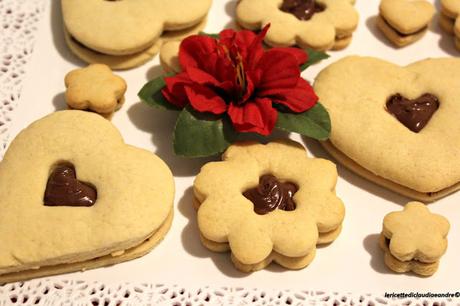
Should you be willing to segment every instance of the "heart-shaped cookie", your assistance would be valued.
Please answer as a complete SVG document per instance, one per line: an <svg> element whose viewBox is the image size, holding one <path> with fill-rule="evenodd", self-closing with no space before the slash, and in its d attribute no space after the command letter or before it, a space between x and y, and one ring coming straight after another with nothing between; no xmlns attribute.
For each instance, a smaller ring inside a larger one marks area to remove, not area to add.
<svg viewBox="0 0 460 306"><path fill-rule="evenodd" d="M434 6L426 0L382 0L379 7L381 16L395 29L403 34L412 34L427 26L431 20L435 12Z"/></svg>
<svg viewBox="0 0 460 306"><path fill-rule="evenodd" d="M165 235L171 221L174 192L174 183L172 175L166 164L153 153L125 144L120 134L112 124L97 114L81 111L69 110L54 113L33 123L14 139L0 164L0 240L2 244L0 251L0 283L34 277L96 267L119 262L137 257L146 253ZM75 180L62 178L62 171L58 170L63 164L65 169L74 169L75 173L63 173L93 188L97 194L94 198L78 185L70 186ZM76 198L81 199L87 196L96 201L90 207L73 207L71 202ZM50 196L58 206L47 206Z"/></svg>
<svg viewBox="0 0 460 306"><path fill-rule="evenodd" d="M329 112L332 123L332 129L330 141L324 145L337 159L361 175L384 186L413 198L428 201L432 201L458 189L460 180L460 137L460 106L459 102L460 92L460 58L428 59L403 67L375 58L351 56L340 60L327 67L317 76L314 87L316 92ZM431 94L439 100L439 107L423 128L417 133L408 128L389 112L387 103L390 97L397 94L409 99L415 99L425 94Z"/></svg>
<svg viewBox="0 0 460 306"><path fill-rule="evenodd" d="M211 0L120 0L116 1L104 0L62 0L62 10L65 27L69 34L79 42L90 49L109 55L124 55L138 53L151 47L164 31L185 29L197 24L206 16L211 4Z"/></svg>
<svg viewBox="0 0 460 306"><path fill-rule="evenodd" d="M460 51L460 17L459 19L460 13L460 1L456 0L441 0L441 15L439 19L439 22L442 28L451 34L455 34L455 45Z"/></svg>
<svg viewBox="0 0 460 306"><path fill-rule="evenodd" d="M435 12L434 6L426 0L382 0L379 7L380 15L378 18L377 24L379 28L391 42L400 47L407 45L419 39L426 33L428 26L432 19Z"/></svg>

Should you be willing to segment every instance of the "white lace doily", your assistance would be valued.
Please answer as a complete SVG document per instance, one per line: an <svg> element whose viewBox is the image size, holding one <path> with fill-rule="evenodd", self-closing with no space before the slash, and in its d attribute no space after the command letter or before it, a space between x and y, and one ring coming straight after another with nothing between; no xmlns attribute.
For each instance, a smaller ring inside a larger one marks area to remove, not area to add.
<svg viewBox="0 0 460 306"><path fill-rule="evenodd" d="M47 0L0 0L0 157L3 156L8 135L8 129L11 123L11 115L17 105L25 72L25 67L31 56L33 49L35 35L37 31L37 24L41 17Z"/></svg>
<svg viewBox="0 0 460 306"><path fill-rule="evenodd" d="M303 291L269 291L257 289L231 288L215 288L209 287L193 290L174 285L156 284L127 284L109 285L98 282L91 283L75 280L60 281L46 280L35 280L0 286L0 306L18 305L105 306L138 305L295 305L414 305L460 305L452 300L392 300L369 294L345 294L333 292ZM47 0L0 0L0 157L3 155L7 140L9 127L11 123L11 116L18 103L27 65L32 54L38 22L42 16Z"/></svg>
<svg viewBox="0 0 460 306"><path fill-rule="evenodd" d="M215 288L209 287L192 290L178 286L169 286L161 284L122 284L111 286L97 282L90 283L81 281L43 281L38 280L21 283L9 284L0 287L0 305L41 305L84 306L90 305L99 306L169 305L174 306L209 305L235 305L239 306L248 305L326 305L334 306L349 305L377 306L382 305L440 306L445 305L456 305L450 300L439 300L435 302L422 299L418 300L391 300L371 295L358 295L307 291L267 291L255 289L233 288Z"/></svg>

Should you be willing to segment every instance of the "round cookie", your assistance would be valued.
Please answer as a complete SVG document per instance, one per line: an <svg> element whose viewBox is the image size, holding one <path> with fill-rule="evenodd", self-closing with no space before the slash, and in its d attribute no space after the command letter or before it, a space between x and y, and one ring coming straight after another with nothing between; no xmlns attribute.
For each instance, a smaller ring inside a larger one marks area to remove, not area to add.
<svg viewBox="0 0 460 306"><path fill-rule="evenodd" d="M113 55L124 55L138 53L151 47L164 31L173 31L185 29L194 26L204 19L211 5L211 0L196 0L192 1L182 0L141 0L119 1L84 0L62 0L62 12L66 31L77 41L86 47L104 54Z"/></svg>
<svg viewBox="0 0 460 306"><path fill-rule="evenodd" d="M337 176L335 165L326 160L308 158L305 149L298 143L291 141L276 141L266 145L250 142L237 143L229 147L224 154L221 162L212 162L203 166L194 183L194 206L198 209L197 216L201 239L204 246L213 251L220 252L231 251L233 263L237 269L247 272L260 270L273 261L289 269L299 269L308 265L314 258L317 245L330 243L336 239L340 232L345 211L343 203L334 193Z"/></svg>
<svg viewBox="0 0 460 306"><path fill-rule="evenodd" d="M25 129L14 139L0 164L0 193L2 200L0 207L0 237L2 244L0 251L0 282L22 279L96 267L128 260L146 254L166 233L171 223L174 193L174 182L171 172L164 162L151 152L125 144L118 130L108 121L95 113L73 110L67 110L54 113L35 122ZM73 178L68 170L73 167Z"/></svg>
<svg viewBox="0 0 460 306"><path fill-rule="evenodd" d="M297 45L303 48L309 47L318 50L325 50L333 47L337 38L344 37L350 37L352 33L356 28L358 24L358 13L349 0L325 0L309 1L311 8L307 11L316 13L304 15L299 13L307 10L295 8L301 3L294 0L242 0L238 2L236 10L237 21L242 26L251 30L259 30L267 24L272 24L265 39L266 43L272 46L290 46ZM281 10L286 7L286 11ZM338 48L343 45L338 44Z"/></svg>
<svg viewBox="0 0 460 306"><path fill-rule="evenodd" d="M395 191L416 199L432 201L460 188L460 161L457 157L460 149L460 140L457 136L460 132L460 123L457 119L460 113L460 108L457 102L460 90L457 85L460 81L460 58L429 59L417 62L405 67L401 67L376 58L351 56L334 63L323 70L317 77L314 85L315 91L331 116L332 128L331 136L326 148L346 166L367 178ZM393 101L399 92L401 101L409 105L428 103L426 113L420 114L425 119L418 122L405 122L403 118L398 119L397 115L388 111L388 101ZM438 108L429 110L428 106L436 104L432 102L423 102L424 94L429 94L438 99ZM414 123L420 128L425 123L424 127L417 132L408 128ZM405 98L423 100L406 101ZM350 84L360 84L351 87Z"/></svg>
<svg viewBox="0 0 460 306"><path fill-rule="evenodd" d="M65 33L65 40L70 50L78 57L86 63L102 63L115 70L123 70L133 68L141 65L148 61L158 53L163 43L169 41L180 40L188 36L199 33L206 25L206 19L203 19L200 23L190 28L184 30L167 32L162 35L154 44L145 50L134 54L126 55L119 55L117 56L100 53L87 48L74 39L72 37L66 30Z"/></svg>

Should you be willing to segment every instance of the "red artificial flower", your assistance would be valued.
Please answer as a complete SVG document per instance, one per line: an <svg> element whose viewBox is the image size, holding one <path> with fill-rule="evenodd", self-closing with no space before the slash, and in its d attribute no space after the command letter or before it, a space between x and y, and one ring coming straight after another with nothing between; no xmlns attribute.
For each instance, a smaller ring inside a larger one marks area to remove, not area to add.
<svg viewBox="0 0 460 306"><path fill-rule="evenodd" d="M206 112L218 115L228 114L235 130L239 132L253 132L265 135L271 134L277 120L277 109L273 106L278 105L290 112L299 113L304 112L314 106L318 99L309 83L301 77L299 67L309 59L307 53L300 49L294 48L273 48L266 51L263 47L262 42L270 26L266 26L258 35L250 31L245 30L237 32L233 30L225 30L220 33L218 39L202 35L197 35L186 38L180 45L179 60L183 71L175 76L165 78L166 86L162 92L164 96L170 103L182 108L189 104L198 112Z"/></svg>

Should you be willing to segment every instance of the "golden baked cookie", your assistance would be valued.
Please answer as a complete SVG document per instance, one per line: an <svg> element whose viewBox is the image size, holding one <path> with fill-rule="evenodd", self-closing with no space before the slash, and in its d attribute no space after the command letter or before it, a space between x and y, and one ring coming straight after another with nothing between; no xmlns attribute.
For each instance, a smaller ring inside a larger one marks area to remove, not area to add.
<svg viewBox="0 0 460 306"><path fill-rule="evenodd" d="M416 41L422 37L426 32L435 12L435 8L432 4L425 0L381 0L379 8L380 14L377 23L378 27L389 40L390 42L399 47L403 47Z"/></svg>
<svg viewBox="0 0 460 306"><path fill-rule="evenodd" d="M441 16L439 21L442 28L451 34L454 34L455 38L454 37L455 45L459 51L460 49L460 2L457 0L440 0L441 8Z"/></svg>
<svg viewBox="0 0 460 306"><path fill-rule="evenodd" d="M163 45L160 50L160 62L165 72L171 72L178 73L182 70L181 69L178 56L181 42L179 41L171 41L164 44Z"/></svg>
<svg viewBox="0 0 460 306"><path fill-rule="evenodd" d="M401 273L410 271L425 276L433 275L437 271L440 259L447 249L447 236L450 226L448 220L440 215L431 213L423 203L417 202L411 202L405 205L403 212L393 212L385 216L380 241L380 245L385 253L385 263L391 270Z"/></svg>
<svg viewBox="0 0 460 306"><path fill-rule="evenodd" d="M201 22L205 17L211 5L211 0L136 0L124 1L78 0L61 0L63 18L66 31L77 41L89 49L108 55L123 55L139 53L149 48L154 44L164 31L174 31L189 28Z"/></svg>
<svg viewBox="0 0 460 306"><path fill-rule="evenodd" d="M118 130L108 121L95 113L73 110L67 110L54 113L35 122L25 129L13 140L0 165L0 239L2 243L0 250L0 283L94 268L117 263L141 256L149 251L163 238L170 226L173 212L174 182L171 172L165 163L153 153L125 144Z"/></svg>
<svg viewBox="0 0 460 306"><path fill-rule="evenodd" d="M305 149L298 143L291 141L276 141L265 145L251 142L237 143L229 147L223 156L221 162L212 162L203 166L194 183L195 206L198 210L197 214L198 224L202 242L208 249L218 252L231 251L233 262L238 270L248 272L262 269L273 261L289 269L302 269L314 259L317 245L329 243L336 239L340 232L345 210L343 203L335 194L335 186L337 178L337 171L334 164L324 159L308 158Z"/></svg>
<svg viewBox="0 0 460 306"><path fill-rule="evenodd" d="M427 59L402 67L376 58L366 57L350 56L333 63L320 72L315 81L314 88L321 102L327 109L331 118L332 129L329 141L324 144L325 148L339 161L352 170L370 180L411 198L426 201L432 201L460 189L460 160L457 155L460 149L460 122L457 117L460 110L458 99L460 95L460 58Z"/></svg>
<svg viewBox="0 0 460 306"><path fill-rule="evenodd" d="M359 17L357 11L349 0L310 0L306 1L298 0L242 0L238 2L236 10L236 15L238 23L245 28L252 30L260 30L268 23L272 24L265 38L265 42L272 46L290 46L297 45L303 48L309 47L318 50L325 50L333 48L338 49L345 47L349 41L343 38L349 39L357 26Z"/></svg>
<svg viewBox="0 0 460 306"><path fill-rule="evenodd" d="M66 43L71 51L82 60L87 63L103 63L115 70L123 70L137 67L147 62L159 52L163 43L170 41L174 41L181 40L190 35L197 34L204 29L206 22L206 17L202 21L192 27L182 30L164 32L160 38L152 45L146 49L136 53L125 55L110 55L101 53L90 49L86 47L73 38L66 30L64 34Z"/></svg>
<svg viewBox="0 0 460 306"><path fill-rule="evenodd" d="M113 74L110 68L103 64L92 64L86 67L73 70L66 75L65 80L66 91L65 96L67 104L70 109L87 110L95 112L110 118L112 114L121 107L124 101L124 95L127 89L127 85L123 78Z"/></svg>

